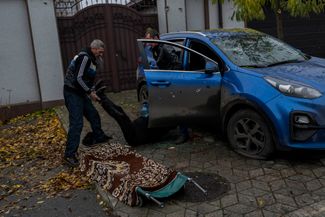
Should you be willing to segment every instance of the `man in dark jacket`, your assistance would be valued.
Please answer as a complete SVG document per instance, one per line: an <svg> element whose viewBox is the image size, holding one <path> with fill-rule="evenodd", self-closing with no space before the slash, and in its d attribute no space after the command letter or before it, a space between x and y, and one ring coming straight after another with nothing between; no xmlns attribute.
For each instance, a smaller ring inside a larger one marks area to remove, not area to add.
<svg viewBox="0 0 325 217"><path fill-rule="evenodd" d="M75 167L79 165L79 161L76 157L76 153L78 149L83 125L83 115L90 122L94 137L94 140L92 144L100 143L108 141L110 137L106 136L101 128L101 123L99 115L92 103L91 100L96 101L100 100L93 88L97 68L104 52L104 43L100 40L96 39L91 42L90 47L83 50L77 55L74 58L71 62L67 70L64 82L64 94L65 104L69 112L69 127L66 147L64 157L64 161L71 166Z"/></svg>

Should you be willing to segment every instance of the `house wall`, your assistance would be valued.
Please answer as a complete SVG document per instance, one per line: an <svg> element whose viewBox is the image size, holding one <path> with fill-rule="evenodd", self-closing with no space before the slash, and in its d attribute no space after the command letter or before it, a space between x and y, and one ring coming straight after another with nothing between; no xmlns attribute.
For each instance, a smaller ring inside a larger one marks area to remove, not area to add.
<svg viewBox="0 0 325 217"><path fill-rule="evenodd" d="M35 59L34 59L32 42L28 19L27 6L25 1L17 0L1 0L0 5L0 25L1 29L0 34L0 48L1 46L0 59L0 106L4 106L12 104L39 101L40 97L38 87L37 75L35 72Z"/></svg>
<svg viewBox="0 0 325 217"><path fill-rule="evenodd" d="M186 30L190 30L188 31L195 30L200 30L204 29L205 25L204 16L204 1L202 0L186 0L186 22L187 26Z"/></svg>
<svg viewBox="0 0 325 217"><path fill-rule="evenodd" d="M172 0L166 0L167 5L166 8L168 19L168 30L169 32L182 31L186 29L187 29L186 24L186 17L185 0L176 0L178 1Z"/></svg>
<svg viewBox="0 0 325 217"><path fill-rule="evenodd" d="M212 4L212 1L209 1L209 17L210 29L214 29L219 28L219 24L218 9L218 5L216 4Z"/></svg>
<svg viewBox="0 0 325 217"><path fill-rule="evenodd" d="M159 27L159 31L162 33L178 31L202 30L206 28L205 27L204 0L157 0L157 6ZM244 22L239 22L235 20L230 20L233 14L234 8L233 2L225 1L222 5L222 16L223 28L239 28L244 27ZM219 28L218 4L212 4L212 0L209 0L208 4L209 10L209 28L212 29Z"/></svg>
<svg viewBox="0 0 325 217"><path fill-rule="evenodd" d="M159 30L161 33L165 33L168 32L167 29L166 14L165 10L166 10L165 4L165 0L157 0L157 6L158 22Z"/></svg>
<svg viewBox="0 0 325 217"><path fill-rule="evenodd" d="M0 121L14 116L50 106L58 103L62 103L63 72L62 68L61 57L56 24L56 19L54 13L54 6L52 0L0 0L0 46L2 50L0 57L0 63L1 67L0 72Z"/></svg>
<svg viewBox="0 0 325 217"><path fill-rule="evenodd" d="M232 1L224 1L223 5L222 3L222 8L223 28L242 28L245 26L243 21L237 21L234 19L233 21L231 18L233 14L234 10L234 5Z"/></svg>
<svg viewBox="0 0 325 217"><path fill-rule="evenodd" d="M31 29L33 37L34 49L36 60L36 64L39 80L41 96L42 103L43 102L58 100L62 99L62 95L63 77L61 57L60 51L60 47L56 23L56 19L54 9L53 0L27 0L28 4L28 8L30 17Z"/></svg>

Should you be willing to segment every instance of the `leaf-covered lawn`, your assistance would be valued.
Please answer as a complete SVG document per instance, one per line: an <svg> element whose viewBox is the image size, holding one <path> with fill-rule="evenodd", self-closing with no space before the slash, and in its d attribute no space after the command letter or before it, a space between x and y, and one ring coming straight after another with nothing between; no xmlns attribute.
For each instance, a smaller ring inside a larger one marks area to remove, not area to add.
<svg viewBox="0 0 325 217"><path fill-rule="evenodd" d="M43 195L43 197L50 197L68 190L79 188L88 188L90 185L87 178L83 175L81 175L78 169L70 169L62 165L62 156L64 151L66 139L66 134L56 114L53 110L46 110L13 119L6 123L1 123L0 128L0 215L3 213L9 213L11 209L19 209L19 201L27 198L35 193Z"/></svg>

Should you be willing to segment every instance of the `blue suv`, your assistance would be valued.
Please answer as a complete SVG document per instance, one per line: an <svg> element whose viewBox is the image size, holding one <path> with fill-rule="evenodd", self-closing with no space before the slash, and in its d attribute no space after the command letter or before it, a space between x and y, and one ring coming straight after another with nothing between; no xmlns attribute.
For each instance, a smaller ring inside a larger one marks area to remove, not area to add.
<svg viewBox="0 0 325 217"><path fill-rule="evenodd" d="M149 104L149 128L175 126L181 124L192 125L202 124L211 125L220 130L226 135L231 146L236 152L249 157L260 159L268 158L277 149L297 148L312 149L325 149L325 59L309 56L283 42L266 34L250 29L225 29L220 30L201 32L184 32L170 33L162 35L160 40L137 39L139 46L142 62L137 71L138 96L141 101L147 100ZM157 66L150 50L152 44L169 47L178 57L179 67L166 69Z"/></svg>

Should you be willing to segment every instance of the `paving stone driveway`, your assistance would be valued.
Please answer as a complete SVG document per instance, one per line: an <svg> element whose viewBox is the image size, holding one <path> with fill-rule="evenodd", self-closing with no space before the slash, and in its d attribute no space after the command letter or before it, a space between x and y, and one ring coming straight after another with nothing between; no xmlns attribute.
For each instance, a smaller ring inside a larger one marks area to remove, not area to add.
<svg viewBox="0 0 325 217"><path fill-rule="evenodd" d="M173 200L167 201L165 208L160 208L153 203L149 203L142 207L129 207L116 201L112 201L114 213L123 216L159 217L204 216L208 217L221 216L262 216L266 217L273 216L325 216L325 152L294 152L280 153L271 160L265 161L255 160L240 156L230 150L226 143L213 137L212 134L193 130L194 139L184 144L178 145L173 144L173 131L169 138L159 143L144 145L135 148L138 152L163 164L179 171L213 173L223 177L230 182L231 189L226 194L214 200L197 203L184 202ZM119 93L113 93L107 94L113 101L120 105L134 118L138 109L135 92L130 90ZM101 116L104 130L114 136L114 141L126 144L116 123L98 106ZM67 116L65 108L59 108L59 113L62 121L67 127ZM90 128L87 124L83 134Z"/></svg>

